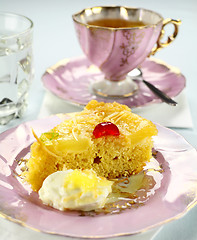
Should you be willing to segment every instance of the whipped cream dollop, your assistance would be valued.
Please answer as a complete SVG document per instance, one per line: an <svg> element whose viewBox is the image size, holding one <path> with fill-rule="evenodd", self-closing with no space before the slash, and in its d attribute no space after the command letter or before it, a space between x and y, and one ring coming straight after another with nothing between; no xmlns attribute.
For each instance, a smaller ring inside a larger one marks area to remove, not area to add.
<svg viewBox="0 0 197 240"><path fill-rule="evenodd" d="M81 170L77 169L73 170L70 170L54 172L45 179L41 188L38 193L40 198L44 204L49 205L53 207L62 211L67 209L76 210L89 211L104 207L108 196L112 191L112 186L113 182L108 180L103 177L98 177L93 170Z"/></svg>

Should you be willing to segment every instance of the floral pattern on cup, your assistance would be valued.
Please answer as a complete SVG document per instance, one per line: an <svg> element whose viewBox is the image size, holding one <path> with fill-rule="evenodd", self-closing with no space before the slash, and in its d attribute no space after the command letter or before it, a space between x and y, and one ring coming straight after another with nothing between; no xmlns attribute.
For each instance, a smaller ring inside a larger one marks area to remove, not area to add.
<svg viewBox="0 0 197 240"><path fill-rule="evenodd" d="M128 59L130 56L131 55L135 53L138 46L141 42L144 37L145 33L143 32L141 32L138 36L136 32L132 32L128 30L124 30L123 32L123 36L127 41L126 45L124 42L123 42L120 47L122 50L122 54L124 55L121 59L120 67L121 65L121 67L128 63Z"/></svg>

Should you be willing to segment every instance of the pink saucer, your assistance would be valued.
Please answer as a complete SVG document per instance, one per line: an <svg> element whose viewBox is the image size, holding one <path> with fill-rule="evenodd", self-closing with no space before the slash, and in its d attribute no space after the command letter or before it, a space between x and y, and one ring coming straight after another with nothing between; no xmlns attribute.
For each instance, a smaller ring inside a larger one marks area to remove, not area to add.
<svg viewBox="0 0 197 240"><path fill-rule="evenodd" d="M92 91L90 86L91 82L96 81L104 77L100 70L95 65L91 64L89 60L83 56L78 58L65 59L59 62L53 66L47 69L42 78L43 83L46 89L50 91L55 95L64 100L71 102L71 103L84 106L91 100L94 99L98 101L111 102L115 101L133 108L145 106L149 104L156 103L161 103L161 100L155 95L151 91L143 82L137 82L139 88L135 95L127 98L121 99L108 99L99 97L95 95ZM147 58L141 66L142 71L144 79L152 83L158 88L163 91L171 97L175 97L184 89L186 80L184 76L180 72L177 68L170 66L165 63L153 58Z"/></svg>
<svg viewBox="0 0 197 240"><path fill-rule="evenodd" d="M25 156L29 152L30 146L34 140L32 128L39 137L42 132L47 131L62 121L56 115L45 119L24 123L17 127L0 134L0 216L6 219L38 231L72 237L89 239L114 237L130 235L144 232L168 222L179 218L189 211L197 202L197 152L186 140L175 132L168 129L157 124L158 134L154 139L154 147L157 152L157 164L163 168L161 181L157 183L157 191L151 195L149 200L144 204L136 208L132 208L118 214L111 214L92 216L82 216L77 212L59 211L44 205L38 197L37 193L32 191L16 174L20 173L21 165L19 160Z"/></svg>

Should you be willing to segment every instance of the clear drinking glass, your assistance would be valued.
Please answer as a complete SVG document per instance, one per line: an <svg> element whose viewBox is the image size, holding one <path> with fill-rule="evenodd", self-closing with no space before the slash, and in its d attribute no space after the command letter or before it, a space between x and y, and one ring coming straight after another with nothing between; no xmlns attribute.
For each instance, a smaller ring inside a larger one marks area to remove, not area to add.
<svg viewBox="0 0 197 240"><path fill-rule="evenodd" d="M21 117L23 114L27 106L27 98L29 89L33 76L32 57L33 59L32 52L33 24L33 22L28 18L24 16L11 13L0 12L0 124L6 124L14 118Z"/></svg>

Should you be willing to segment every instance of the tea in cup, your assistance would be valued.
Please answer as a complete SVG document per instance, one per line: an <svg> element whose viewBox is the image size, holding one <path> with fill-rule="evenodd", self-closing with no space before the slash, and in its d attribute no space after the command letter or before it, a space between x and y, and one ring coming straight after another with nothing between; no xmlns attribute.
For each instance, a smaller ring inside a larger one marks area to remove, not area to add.
<svg viewBox="0 0 197 240"><path fill-rule="evenodd" d="M88 59L101 70L105 77L97 82L93 82L91 87L95 94L104 97L128 97L134 94L137 89L137 84L127 75L130 71L140 66L141 63L148 57L155 54L160 49L169 45L176 37L178 33L178 29L181 20L165 19L159 14L150 10L139 8L132 8L120 6L99 6L97 7L87 8L73 15L74 24L81 47ZM174 24L174 31L172 35L168 37L166 42L161 41L164 34L164 27L168 24Z"/></svg>

